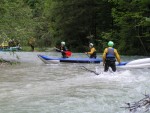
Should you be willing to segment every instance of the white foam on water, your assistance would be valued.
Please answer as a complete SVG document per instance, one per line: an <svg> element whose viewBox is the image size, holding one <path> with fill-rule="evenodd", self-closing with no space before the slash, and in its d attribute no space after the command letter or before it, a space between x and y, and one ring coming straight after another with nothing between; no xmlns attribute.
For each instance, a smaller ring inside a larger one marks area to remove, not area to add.
<svg viewBox="0 0 150 113"><path fill-rule="evenodd" d="M129 111L119 107L125 106L125 102L139 101L143 97L142 93L150 93L150 81L150 70L148 69L123 69L116 72L108 71L107 73L103 72L103 66L96 64L56 64L46 65L38 59L37 55L38 53L17 53L20 57L22 63L20 65L16 65L12 67L6 67L5 69L1 69L0 82L0 113L62 113L128 113ZM86 68L100 73L100 75L94 75L96 74L81 69L80 66L85 66ZM9 57L8 53L5 57Z"/></svg>

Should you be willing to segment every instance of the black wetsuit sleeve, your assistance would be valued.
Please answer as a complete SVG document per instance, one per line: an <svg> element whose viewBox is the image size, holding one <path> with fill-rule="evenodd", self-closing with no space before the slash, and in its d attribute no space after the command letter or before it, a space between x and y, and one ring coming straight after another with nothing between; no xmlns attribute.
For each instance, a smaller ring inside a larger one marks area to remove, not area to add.
<svg viewBox="0 0 150 113"><path fill-rule="evenodd" d="M57 52L61 52L61 50L57 48L56 49Z"/></svg>

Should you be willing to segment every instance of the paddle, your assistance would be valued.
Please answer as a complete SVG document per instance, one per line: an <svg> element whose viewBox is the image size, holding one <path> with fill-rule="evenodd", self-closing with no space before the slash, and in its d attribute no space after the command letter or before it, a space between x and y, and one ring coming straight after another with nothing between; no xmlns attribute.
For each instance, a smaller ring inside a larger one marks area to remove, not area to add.
<svg viewBox="0 0 150 113"><path fill-rule="evenodd" d="M55 47L56 51L60 52L64 52L68 58L69 57L72 55L72 52L67 50L68 51L62 51L59 49Z"/></svg>
<svg viewBox="0 0 150 113"><path fill-rule="evenodd" d="M69 57L72 55L72 52L68 51L64 51L64 52L68 58Z"/></svg>
<svg viewBox="0 0 150 113"><path fill-rule="evenodd" d="M88 57L89 59L90 57L87 53L86 51L85 53Z"/></svg>
<svg viewBox="0 0 150 113"><path fill-rule="evenodd" d="M89 57L87 58L91 58L88 53L89 52L85 52L85 54ZM91 57L94 58L96 59L96 57Z"/></svg>

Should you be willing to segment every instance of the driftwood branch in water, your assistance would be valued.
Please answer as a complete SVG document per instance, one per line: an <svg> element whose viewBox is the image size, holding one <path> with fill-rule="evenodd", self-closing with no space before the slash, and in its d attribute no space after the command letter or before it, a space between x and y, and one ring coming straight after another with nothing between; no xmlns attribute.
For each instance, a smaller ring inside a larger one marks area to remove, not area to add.
<svg viewBox="0 0 150 113"><path fill-rule="evenodd" d="M3 59L0 58L0 65L6 64L10 65L20 63L16 61L11 61Z"/></svg>
<svg viewBox="0 0 150 113"><path fill-rule="evenodd" d="M98 75L100 74L95 71L89 69L84 66L80 66L80 68L86 71L93 73L97 75Z"/></svg>
<svg viewBox="0 0 150 113"><path fill-rule="evenodd" d="M129 109L130 112L135 113L137 111L139 110L137 109L144 109L144 112L146 112L150 111L150 93L149 95L145 94L144 96L146 96L144 98L136 102L126 103L124 103L128 106L124 107L120 107L122 108Z"/></svg>

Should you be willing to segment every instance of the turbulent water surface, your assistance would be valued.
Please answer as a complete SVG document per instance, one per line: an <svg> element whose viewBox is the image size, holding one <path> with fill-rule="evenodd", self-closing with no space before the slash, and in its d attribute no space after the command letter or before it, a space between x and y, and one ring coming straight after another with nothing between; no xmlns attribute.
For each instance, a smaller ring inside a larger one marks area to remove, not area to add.
<svg viewBox="0 0 150 113"><path fill-rule="evenodd" d="M138 101L144 97L145 91L148 95L150 92L150 81L150 69L147 68L143 69L136 69L120 70L116 73L112 73L111 71L107 73L103 73L103 67L98 64L72 64L66 63L45 65L37 56L38 53L34 52L33 53L27 52L19 52L15 54L1 52L0 57L7 59L20 61L21 63L16 65L1 67L0 70L0 113L128 113L130 111L120 107L126 106L125 103L128 102ZM129 61L140 58L142 57L137 56L133 56L131 57L126 56L122 57L122 61ZM93 73L81 69L81 66L85 66L87 68L95 71L96 70L101 74L97 76ZM55 53L40 53L45 55L59 56L59 54ZM82 54L76 53L73 57L88 57ZM16 56L19 58L17 60Z"/></svg>

